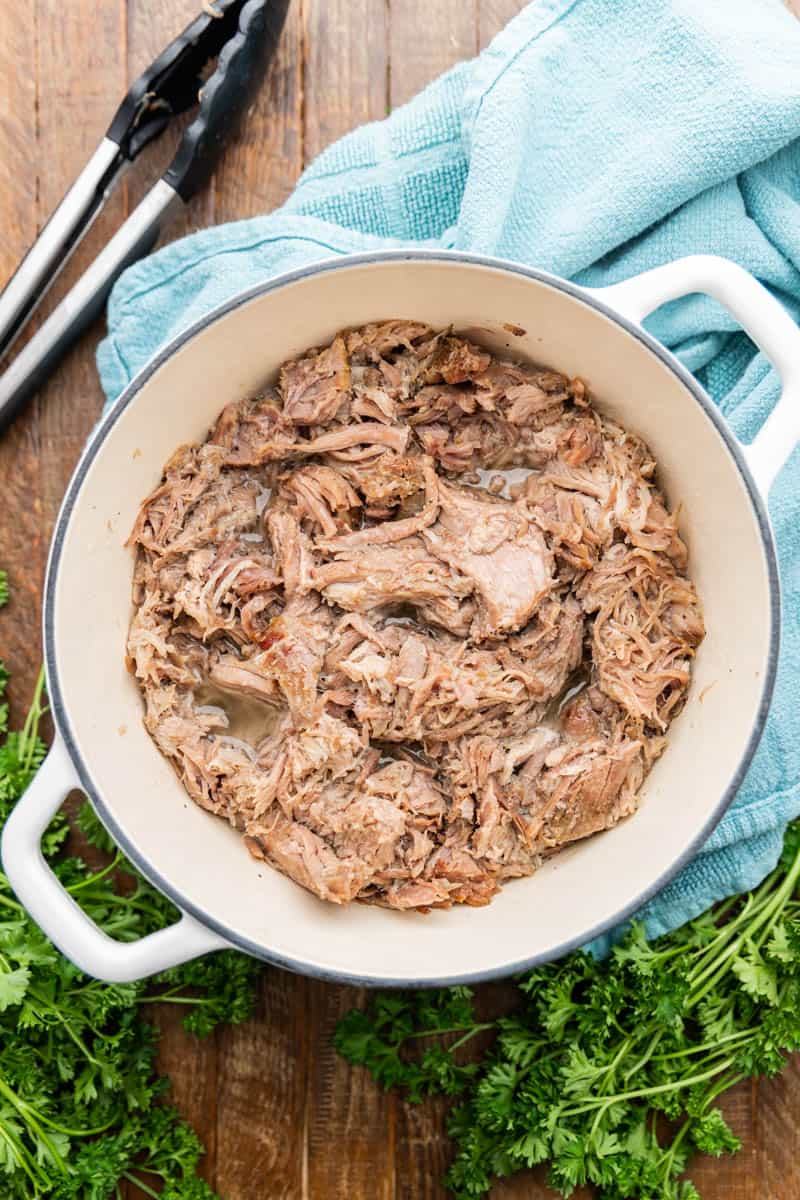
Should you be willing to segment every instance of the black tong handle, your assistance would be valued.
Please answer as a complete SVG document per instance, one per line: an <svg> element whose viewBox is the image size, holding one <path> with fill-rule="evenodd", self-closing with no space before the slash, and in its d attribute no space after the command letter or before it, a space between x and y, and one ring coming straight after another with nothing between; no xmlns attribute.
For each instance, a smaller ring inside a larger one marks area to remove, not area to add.
<svg viewBox="0 0 800 1200"><path fill-rule="evenodd" d="M199 102L198 113L184 134L175 157L162 178L186 201L208 180L227 138L262 76L278 42L290 0L219 0L193 21L135 81L118 110L105 136L118 145L125 159L133 160L148 143L156 138L174 116ZM208 61L218 57L216 69L204 83L203 71Z"/></svg>
<svg viewBox="0 0 800 1200"><path fill-rule="evenodd" d="M184 134L174 159L162 178L186 201L202 187L212 172L228 135L251 95L260 82L277 43L284 23L289 0L248 0L241 11L237 33L227 41L220 52L216 69L202 87L198 113Z"/></svg>
<svg viewBox="0 0 800 1200"><path fill-rule="evenodd" d="M206 64L219 55L225 43L237 33L240 13L245 0L217 0L216 4L198 16L159 55L132 84L120 105L105 136L115 143L128 161L134 160L146 145L160 135L173 116L183 112L195 105L202 86L202 73Z"/></svg>
<svg viewBox="0 0 800 1200"><path fill-rule="evenodd" d="M53 278L99 208L125 161L133 159L149 141L158 136L172 115L200 101L198 113L183 135L173 162L0 378L0 431L13 417L27 397L40 386L69 347L101 309L115 281L124 268L147 252L157 239L162 222L207 180L223 147L224 141L262 76L273 53L284 22L289 0L217 0L216 8L197 18L131 87L95 154L0 297L0 352L7 348L43 295L47 282ZM217 68L203 84L203 68L218 54Z"/></svg>

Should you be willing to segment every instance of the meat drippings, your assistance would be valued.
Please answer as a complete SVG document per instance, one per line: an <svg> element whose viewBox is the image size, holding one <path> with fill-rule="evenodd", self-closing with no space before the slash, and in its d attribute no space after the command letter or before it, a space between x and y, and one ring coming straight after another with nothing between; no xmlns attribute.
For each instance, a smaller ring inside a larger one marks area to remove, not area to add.
<svg viewBox="0 0 800 1200"><path fill-rule="evenodd" d="M143 691L146 727L197 803L234 824L250 850L322 898L340 904L356 899L402 909L487 903L504 880L529 874L558 848L611 826L635 810L641 785L686 697L694 653L704 634L700 602L686 574L687 551L656 483L654 460L641 440L596 413L585 384L555 371L497 358L466 337L397 319L342 333L328 346L283 365L276 389L225 408L204 443L178 449L140 511L130 540L137 552L127 657Z"/></svg>
<svg viewBox="0 0 800 1200"><path fill-rule="evenodd" d="M232 737L255 747L274 730L281 717L281 708L274 704L258 700L214 685L205 680L193 693L195 707L198 712L215 710L222 716L226 733Z"/></svg>

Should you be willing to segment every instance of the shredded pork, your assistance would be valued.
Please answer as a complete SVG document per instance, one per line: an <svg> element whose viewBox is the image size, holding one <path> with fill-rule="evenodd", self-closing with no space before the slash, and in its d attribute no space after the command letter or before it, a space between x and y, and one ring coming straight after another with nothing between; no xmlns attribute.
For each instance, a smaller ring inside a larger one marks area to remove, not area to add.
<svg viewBox="0 0 800 1200"><path fill-rule="evenodd" d="M656 466L642 441L597 413L584 383L549 370L501 359L456 333L398 319L351 331L283 366L275 389L224 409L205 443L176 450L138 516L130 540L136 551L128 660L144 694L146 727L195 801L239 829L249 850L325 900L344 903L357 899L404 909L487 903L505 878L528 875L559 847L601 831L634 812L640 787L686 697L694 652L705 634L700 604L688 577L686 548L654 479Z"/></svg>

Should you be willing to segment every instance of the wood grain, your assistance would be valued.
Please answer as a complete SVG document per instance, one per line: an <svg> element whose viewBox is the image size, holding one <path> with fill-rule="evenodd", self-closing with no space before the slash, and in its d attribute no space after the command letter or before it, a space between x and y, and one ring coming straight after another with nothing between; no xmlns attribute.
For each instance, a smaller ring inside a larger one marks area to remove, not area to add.
<svg viewBox="0 0 800 1200"><path fill-rule="evenodd" d="M363 997L353 991L269 969L263 975L254 1019L199 1043L181 1029L179 1008L156 1004L149 1012L162 1031L158 1065L172 1077L172 1097L208 1147L202 1174L228 1200L445 1200L442 1178L450 1153L443 1102L412 1106L377 1089L366 1073L348 1068L332 1050L331 1035L338 1017ZM216 221L247 217L281 204L309 160L339 135L409 99L434 76L484 46L524 5L520 0L293 0L280 52L210 184L164 232L167 240ZM197 11L198 0L33 0L28 5L0 4L0 281L6 279L105 128L127 84ZM0 562L11 574L12 602L0 615L0 654L14 669L12 696L18 714L25 708L39 663L40 596L47 542L64 485L102 401L92 356L102 326L100 322L0 443L3 515L0 525ZM800 1058L775 1080L743 1084L723 1099L722 1107L745 1145L738 1158L693 1163L692 1176L707 1200L792 1200L800 1194ZM180 136L176 126L143 156L48 300L49 309L165 167ZM543 1200L550 1195L541 1172L527 1172L494 1186L492 1200ZM506 986L479 989L479 1003L488 1012L508 1004L514 993ZM139 1200L142 1194L130 1188L125 1200Z"/></svg>
<svg viewBox="0 0 800 1200"><path fill-rule="evenodd" d="M282 203L290 193L303 167L303 34L301 5L298 0L292 0L280 44L265 80L257 92L211 181L214 190L216 219L222 221L244 218L268 211Z"/></svg>
<svg viewBox="0 0 800 1200"><path fill-rule="evenodd" d="M328 985L315 981L309 984L310 1003L308 1092L306 1105L307 1172L303 1181L302 1200L347 1200L351 1197L368 1197L372 1200L391 1200L395 1195L396 1145L396 1102L394 1097L384 1095L362 1071L353 1075L333 1049L332 1038L336 1023L354 1004L363 1003L364 995L351 988Z"/></svg>
<svg viewBox="0 0 800 1200"><path fill-rule="evenodd" d="M146 1018L158 1027L161 1035L158 1046L158 1071L172 1082L169 1101L177 1106L184 1118L196 1132L204 1145L206 1153L201 1163L200 1174L211 1186L215 1185L217 1176L218 1108L219 1099L218 1080L218 1065L221 1038L215 1034L203 1039L187 1033L181 1023L185 1012L181 1005L162 1004L147 1006ZM122 1192L126 1200L141 1200L141 1192L132 1186Z"/></svg>
<svg viewBox="0 0 800 1200"><path fill-rule="evenodd" d="M774 1079L759 1082L754 1112L755 1136L753 1140L756 1156L748 1163L748 1174L752 1181L752 1194L760 1200L783 1200L800 1194L800 1072L800 1057L795 1056L787 1069ZM734 1170L732 1162L727 1173L730 1179Z"/></svg>
<svg viewBox="0 0 800 1200"><path fill-rule="evenodd" d="M692 1162L688 1173L703 1197L719 1195L727 1200L766 1200L760 1172L760 1132L757 1111L761 1082L754 1080L745 1082L721 1097L718 1105L734 1131L742 1140L742 1149L738 1155L717 1160L699 1157Z"/></svg>
<svg viewBox="0 0 800 1200"><path fill-rule="evenodd" d="M126 87L125 39L126 33L125 4L118 1L101 5L83 1L67 5L54 0L37 0L37 86L39 127L36 160L40 165L37 193L37 223L41 227L104 133L113 111L111 97L121 97ZM69 476L102 405L102 396L94 366L94 350L104 324L100 320L34 400L40 428L40 460L39 493L43 507L44 534L47 540ZM114 195L54 288L50 306L74 283L124 217L124 195Z"/></svg>
<svg viewBox="0 0 800 1200"><path fill-rule="evenodd" d="M3 517L0 521L0 565L7 569L12 592L11 602L0 614L0 656L15 670L10 689L13 719L18 720L26 708L39 665L38 616L45 549L39 472L40 432L37 421L31 417L18 421L0 441L0 473ZM37 26L35 10L15 4L0 6L0 227L0 281L6 281L37 234L37 174L31 167L37 141Z"/></svg>
<svg viewBox="0 0 800 1200"><path fill-rule="evenodd" d="M518 14L524 5L515 0L480 0L478 19L478 35L479 45L481 49L485 48L498 32L505 27L512 18Z"/></svg>
<svg viewBox="0 0 800 1200"><path fill-rule="evenodd" d="M305 1168L305 1113L307 1101L308 1040L310 1032L306 981L295 977L288 986L285 973L274 971L265 974L256 1014L247 1027L226 1029L220 1036L219 1055L217 1172L215 1185L226 1200L240 1200L261 1195L283 1200L299 1196Z"/></svg>
<svg viewBox="0 0 800 1200"><path fill-rule="evenodd" d="M303 0L304 57L304 155L306 164L334 140L360 124L382 118L386 113L389 102L389 10L387 0Z"/></svg>
<svg viewBox="0 0 800 1200"><path fill-rule="evenodd" d="M430 81L455 64L476 54L478 47L478 0L458 0L445 2L428 0L396 0L391 6L389 42L390 52L390 103L393 108L409 100Z"/></svg>

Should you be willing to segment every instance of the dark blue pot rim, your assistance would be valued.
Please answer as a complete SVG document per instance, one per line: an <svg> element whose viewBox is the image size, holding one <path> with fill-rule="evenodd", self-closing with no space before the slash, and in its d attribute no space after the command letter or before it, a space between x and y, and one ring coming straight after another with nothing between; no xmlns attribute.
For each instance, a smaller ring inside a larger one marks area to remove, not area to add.
<svg viewBox="0 0 800 1200"><path fill-rule="evenodd" d="M182 910L247 954L302 975L361 987L420 988L471 984L507 977L548 961L553 961L600 936L627 919L673 879L695 855L729 807L741 785L760 741L774 688L780 643L780 588L776 551L767 509L738 442L706 392L672 354L644 330L587 291L559 277L503 259L456 251L414 249L367 252L329 259L280 275L246 290L194 323L158 352L132 380L97 427L72 476L59 513L50 550L44 591L43 632L48 691L54 721L67 747L83 787L97 813L126 855L152 884ZM314 275L365 265L393 261L457 262L502 271L543 283L578 300L624 328L668 367L695 399L722 440L743 481L759 526L769 580L771 633L764 681L758 711L734 776L703 827L671 865L616 914L550 950L493 968L437 978L406 979L373 976L363 977L354 972L330 970L284 954L275 953L237 933L183 895L171 881L163 876L122 830L94 782L88 765L78 749L62 694L55 651L54 614L55 589L68 524L86 474L117 419L166 360L211 323L262 295Z"/></svg>

